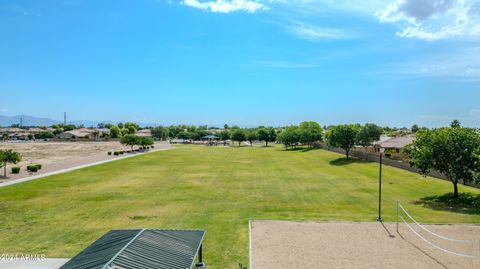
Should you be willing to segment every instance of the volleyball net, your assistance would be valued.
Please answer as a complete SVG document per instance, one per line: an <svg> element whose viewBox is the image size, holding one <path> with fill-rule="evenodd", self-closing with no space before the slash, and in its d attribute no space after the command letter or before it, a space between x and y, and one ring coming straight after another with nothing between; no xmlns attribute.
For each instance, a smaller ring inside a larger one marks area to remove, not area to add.
<svg viewBox="0 0 480 269"><path fill-rule="evenodd" d="M404 208L400 202L397 202L397 233L399 233L399 224L401 223L405 224L409 231L410 231L417 237L427 244L436 249L448 254L466 258L480 258L480 255L473 255L465 253L460 252L443 245L453 246L451 245L462 245L462 249L472 249L472 253L474 251L478 253L480 252L480 240L466 240L453 238L442 235L429 229L420 223ZM442 244L439 242L447 242L449 243Z"/></svg>

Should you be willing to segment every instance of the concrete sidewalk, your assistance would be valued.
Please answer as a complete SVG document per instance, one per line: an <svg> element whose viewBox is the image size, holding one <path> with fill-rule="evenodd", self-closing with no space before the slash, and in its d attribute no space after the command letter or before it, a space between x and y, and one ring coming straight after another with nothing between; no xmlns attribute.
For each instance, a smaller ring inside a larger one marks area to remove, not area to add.
<svg viewBox="0 0 480 269"><path fill-rule="evenodd" d="M23 178L8 181L0 183L0 188L33 180L43 178L49 176L67 172L87 167L93 166L110 162L119 160L138 156L154 152L172 149L171 144L166 144L161 148L155 148L154 150L150 150L146 152L136 153L123 156L112 159L105 160L77 166L71 167L50 172L34 176L31 176Z"/></svg>

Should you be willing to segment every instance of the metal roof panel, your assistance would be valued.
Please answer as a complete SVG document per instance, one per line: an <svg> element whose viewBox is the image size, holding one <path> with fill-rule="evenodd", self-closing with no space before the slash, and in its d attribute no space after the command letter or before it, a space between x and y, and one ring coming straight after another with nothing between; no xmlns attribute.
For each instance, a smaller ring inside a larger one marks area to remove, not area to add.
<svg viewBox="0 0 480 269"><path fill-rule="evenodd" d="M64 265L59 269L99 269L103 268L148 269L188 269L193 266L198 250L202 243L205 232L200 230L181 230L139 229L137 230L112 230L99 239Z"/></svg>

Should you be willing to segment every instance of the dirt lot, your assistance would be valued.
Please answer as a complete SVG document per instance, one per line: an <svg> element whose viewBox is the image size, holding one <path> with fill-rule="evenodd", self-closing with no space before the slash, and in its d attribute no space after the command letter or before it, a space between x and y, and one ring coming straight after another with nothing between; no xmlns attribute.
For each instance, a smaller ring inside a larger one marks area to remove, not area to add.
<svg viewBox="0 0 480 269"><path fill-rule="evenodd" d="M396 223L383 224L377 223L331 223L272 221L252 221L251 233L252 269L293 268L297 269L326 268L427 268L480 268L480 258L464 258L445 253L435 249L419 239L404 225L400 225L399 234L396 233ZM442 235L460 239L474 240L474 242L463 244L452 242L442 242L431 239L435 243L451 250L473 255L480 257L480 225L428 225L424 226Z"/></svg>
<svg viewBox="0 0 480 269"><path fill-rule="evenodd" d="M33 175L38 175L44 173L51 172L63 169L110 159L118 158L119 157L106 155L108 151L130 150L130 147L123 146L117 141L111 141L105 142L22 142L18 143L4 142L0 142L0 149L11 149L18 152L22 155L22 161L14 166L21 166L21 172L18 174L12 174L10 169L13 165L7 165L7 178L3 178L3 167L0 172L0 182L4 182L10 180L22 178ZM26 165L36 163L42 164L42 169L38 172L33 174L26 171ZM160 142L156 142L155 149L163 148L170 145Z"/></svg>

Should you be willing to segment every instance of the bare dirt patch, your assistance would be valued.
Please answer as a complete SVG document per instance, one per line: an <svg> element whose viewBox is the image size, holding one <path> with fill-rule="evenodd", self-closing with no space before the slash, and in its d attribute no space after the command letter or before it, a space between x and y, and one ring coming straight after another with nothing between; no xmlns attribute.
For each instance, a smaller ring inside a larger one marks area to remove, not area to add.
<svg viewBox="0 0 480 269"><path fill-rule="evenodd" d="M396 231L396 223L339 223L296 222L282 221L253 221L251 235L252 269L293 268L297 269L326 268L425 268L480 268L480 258L473 259L460 257L445 253L435 249L419 239L404 225L400 225L399 235ZM480 225L426 225L426 227L437 233L454 238L474 240L471 244L446 243L442 241L444 247L479 257Z"/></svg>
<svg viewBox="0 0 480 269"><path fill-rule="evenodd" d="M106 154L110 151L127 151L131 148L123 146L117 141L100 141L98 142L24 142L18 143L0 142L0 149L11 149L18 152L22 155L22 160L19 164L7 166L7 178L3 178L3 167L0 172L0 182L27 177L69 168L76 166L88 164L106 160L118 158L119 156L110 155ZM42 164L42 169L36 173L30 173L26 171L26 166L35 163ZM11 174L11 166L20 166L22 171L18 174ZM155 149L165 148L170 145L158 141L155 145Z"/></svg>

